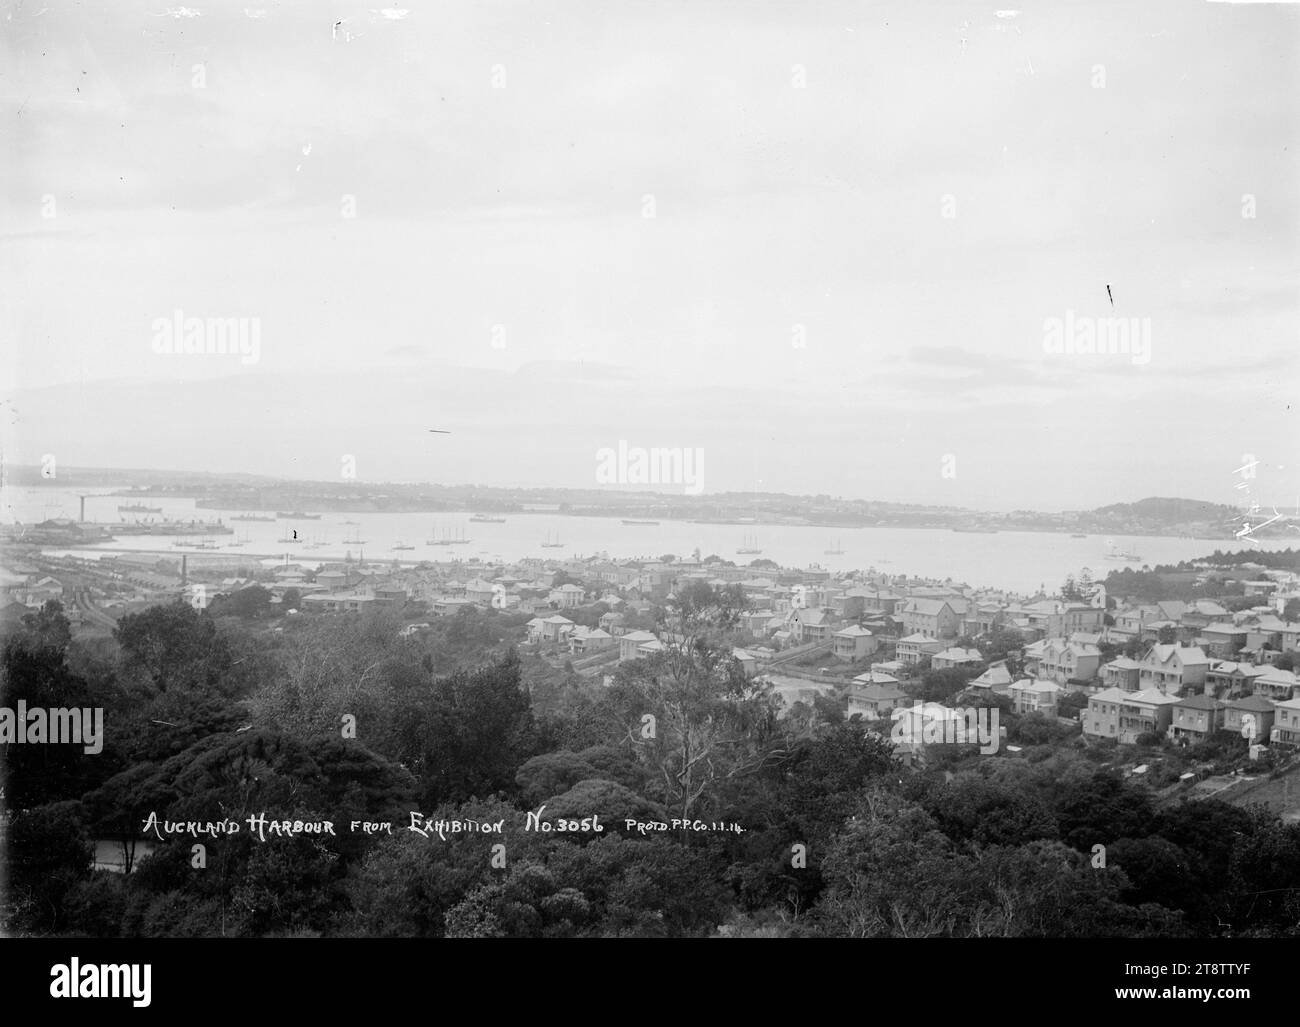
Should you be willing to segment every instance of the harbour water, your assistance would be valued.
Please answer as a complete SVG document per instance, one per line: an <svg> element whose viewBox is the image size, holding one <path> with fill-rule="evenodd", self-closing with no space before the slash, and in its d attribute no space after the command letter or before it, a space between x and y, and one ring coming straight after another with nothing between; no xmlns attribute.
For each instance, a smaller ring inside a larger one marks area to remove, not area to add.
<svg viewBox="0 0 1300 1027"><path fill-rule="evenodd" d="M174 545L203 538L127 536L99 546L61 552L123 551L220 554L274 562L289 560L307 565L363 555L367 561L513 561L524 558L565 559L604 554L614 559L715 554L742 566L760 558L790 567L819 567L835 572L872 567L887 574L910 574L1027 593L1056 589L1065 578L1087 567L1095 579L1124 566L1167 564L1250 547L1246 541L1117 535L1076 538L1068 534L1039 532L966 533L942 529L813 527L742 524L706 524L668 520L651 525L625 525L620 517L574 516L543 512L504 514L504 523L472 522L470 513L323 513L319 520L238 521L230 518L254 511L199 509L192 499L148 497L144 504L164 510L158 515L119 514L117 507L137 500L102 493L86 498L86 520L110 525L149 516L171 519L223 520L235 533L210 538L212 548L192 549ZM4 522L35 523L51 517L79 517L79 495L69 488L13 489L5 495ZM1137 563L1106 559L1111 541L1116 549L1141 557ZM1287 549L1289 539L1262 540L1257 549ZM429 545L429 540L468 539L465 544ZM761 554L738 555L740 548L760 548ZM296 532L300 542L283 542Z"/></svg>

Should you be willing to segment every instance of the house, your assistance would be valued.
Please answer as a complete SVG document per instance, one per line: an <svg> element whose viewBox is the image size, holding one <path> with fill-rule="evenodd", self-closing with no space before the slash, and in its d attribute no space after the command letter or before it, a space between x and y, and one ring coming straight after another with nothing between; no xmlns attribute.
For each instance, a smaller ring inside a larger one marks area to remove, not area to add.
<svg viewBox="0 0 1300 1027"><path fill-rule="evenodd" d="M1276 711L1275 705L1257 694L1223 701L1224 717L1224 729L1244 736L1253 741L1261 742L1270 738Z"/></svg>
<svg viewBox="0 0 1300 1027"><path fill-rule="evenodd" d="M1166 621L1150 621L1144 624L1140 633L1140 640L1145 642L1154 643L1160 642L1162 635L1167 638L1171 638L1176 641L1180 640L1180 628L1177 622L1164 620Z"/></svg>
<svg viewBox="0 0 1300 1027"><path fill-rule="evenodd" d="M575 628L574 622L558 614L542 619L542 637L543 641L558 642Z"/></svg>
<svg viewBox="0 0 1300 1027"><path fill-rule="evenodd" d="M830 612L822 608L802 608L793 610L789 617L789 627L795 640L800 644L831 641L834 629Z"/></svg>
<svg viewBox="0 0 1300 1027"><path fill-rule="evenodd" d="M373 596L355 593L317 593L305 596L302 601L303 609L326 612L357 612L371 606L375 600Z"/></svg>
<svg viewBox="0 0 1300 1027"><path fill-rule="evenodd" d="M997 661L989 666L984 673L970 682L967 687L973 689L979 689L985 694L1009 695L1012 682L1011 675L1004 661Z"/></svg>
<svg viewBox="0 0 1300 1027"><path fill-rule="evenodd" d="M574 609L581 605L585 594L582 587L569 583L552 590L548 596L548 602L559 609Z"/></svg>
<svg viewBox="0 0 1300 1027"><path fill-rule="evenodd" d="M964 649L959 647L951 647L933 655L931 665L932 669L949 669L980 664L984 661L982 654L975 648Z"/></svg>
<svg viewBox="0 0 1300 1027"><path fill-rule="evenodd" d="M658 640L655 635L646 631L633 631L618 636L619 652L619 662L635 659L644 654L638 653L638 649L641 645Z"/></svg>
<svg viewBox="0 0 1300 1027"><path fill-rule="evenodd" d="M867 720L873 720L888 717L897 706L907 699L907 695L894 683L874 683L856 686L849 690L847 713L848 718L858 715Z"/></svg>
<svg viewBox="0 0 1300 1027"><path fill-rule="evenodd" d="M1140 736L1146 734L1164 735L1172 720L1172 708L1180 700L1154 687L1133 693L1126 693L1123 699L1119 701L1117 736L1120 742L1134 744Z"/></svg>
<svg viewBox="0 0 1300 1027"><path fill-rule="evenodd" d="M589 654L613 647L616 643L614 637L600 628L592 629L575 625L567 636L571 654Z"/></svg>
<svg viewBox="0 0 1300 1027"><path fill-rule="evenodd" d="M493 584L480 578L471 581L466 584L464 590L464 598L473 603L483 606L491 606L494 589Z"/></svg>
<svg viewBox="0 0 1300 1027"><path fill-rule="evenodd" d="M1058 699L1062 689L1055 681L1035 680L1025 678L1011 685L1009 692L1015 713L1022 714L1037 712L1049 717L1056 716Z"/></svg>
<svg viewBox="0 0 1300 1027"><path fill-rule="evenodd" d="M1196 631L1213 623L1229 617L1229 611L1213 600L1201 599L1194 602L1186 609L1180 619L1180 623L1183 627Z"/></svg>
<svg viewBox="0 0 1300 1027"><path fill-rule="evenodd" d="M937 639L948 639L957 637L961 624L961 616L954 607L953 602L942 599L920 599L914 598L908 600L902 608L901 614L905 631L910 635L920 635L926 638Z"/></svg>
<svg viewBox="0 0 1300 1027"><path fill-rule="evenodd" d="M900 605L906 601L904 597L888 590L865 590L866 594L863 597L864 612L893 616Z"/></svg>
<svg viewBox="0 0 1300 1027"><path fill-rule="evenodd" d="M1058 600L1045 600L1010 610L1014 620L1022 620L1026 622L1023 630L1032 635L1049 638L1066 637L1076 631L1097 631L1102 627L1105 610L1082 603L1069 603Z"/></svg>
<svg viewBox="0 0 1300 1027"><path fill-rule="evenodd" d="M899 663L908 666L913 666L921 662L926 657L931 657L945 648L942 642L919 633L899 639L896 648L896 658Z"/></svg>
<svg viewBox="0 0 1300 1027"><path fill-rule="evenodd" d="M614 628L623 623L624 619L624 614L611 610L601 615L598 622L598 626L603 630L612 632Z"/></svg>
<svg viewBox="0 0 1300 1027"><path fill-rule="evenodd" d="M1121 704L1128 700L1130 693L1117 687L1108 687L1089 696L1087 709L1080 716L1083 734L1093 737L1110 738L1118 738L1119 711Z"/></svg>
<svg viewBox="0 0 1300 1027"><path fill-rule="evenodd" d="M794 703L812 704L816 697L829 695L833 690L833 685L820 683L812 680L769 674L763 677L771 686L772 692L779 696L782 702L782 708L777 714L779 718L787 717Z"/></svg>
<svg viewBox="0 0 1300 1027"><path fill-rule="evenodd" d="M1171 738L1196 742L1204 741L1223 727L1224 713L1222 705L1216 698L1203 694L1196 694L1178 700L1172 707L1172 718L1168 731Z"/></svg>
<svg viewBox="0 0 1300 1027"><path fill-rule="evenodd" d="M1100 677L1101 684L1107 689L1118 689L1125 692L1137 692L1140 687L1140 675L1141 665L1138 661L1121 657L1102 665Z"/></svg>
<svg viewBox="0 0 1300 1027"><path fill-rule="evenodd" d="M1288 626L1279 618L1271 615L1267 615L1243 622L1240 626L1247 630L1245 647L1254 650L1268 648L1283 650L1283 634Z"/></svg>
<svg viewBox="0 0 1300 1027"><path fill-rule="evenodd" d="M539 643L543 637L543 619L539 617L534 617L526 623L527 637L527 642L532 643Z"/></svg>
<svg viewBox="0 0 1300 1027"><path fill-rule="evenodd" d="M733 647L732 656L740 665L744 674L748 678L754 677L770 663L770 650L757 651Z"/></svg>
<svg viewBox="0 0 1300 1027"><path fill-rule="evenodd" d="M1058 638L1048 640L1041 653L1035 673L1040 678L1053 680L1060 684L1071 682L1089 683L1096 679L1101 659L1100 650L1094 645Z"/></svg>
<svg viewBox="0 0 1300 1027"><path fill-rule="evenodd" d="M1241 662L1220 661L1209 668L1206 675L1205 694L1220 697L1234 697L1252 692L1254 680L1267 672L1268 668Z"/></svg>
<svg viewBox="0 0 1300 1027"><path fill-rule="evenodd" d="M834 654L837 659L848 661L855 661L870 655L876 651L877 645L872 632L857 625L852 625L833 634Z"/></svg>
<svg viewBox="0 0 1300 1027"><path fill-rule="evenodd" d="M1253 680L1253 693L1274 702L1287 700L1296 697L1297 676L1293 671L1283 670L1270 666L1260 675Z"/></svg>
<svg viewBox="0 0 1300 1027"><path fill-rule="evenodd" d="M914 753L923 745L945 740L966 739L972 737L971 731L977 727L973 716L969 717L956 710L934 702L927 702L895 707L890 715L895 724L891 732L891 740L901 737L902 741L895 741L895 749L907 753Z"/></svg>
<svg viewBox="0 0 1300 1027"><path fill-rule="evenodd" d="M1186 647L1174 644L1154 644L1140 661L1139 681L1143 690L1154 688L1170 694L1193 688L1203 691L1204 681L1210 665L1210 658L1198 647Z"/></svg>
<svg viewBox="0 0 1300 1027"><path fill-rule="evenodd" d="M1247 645L1249 633L1247 627L1239 627L1229 623L1217 622L1206 626L1199 633L1200 638L1209 654L1220 658L1229 659Z"/></svg>
<svg viewBox="0 0 1300 1027"><path fill-rule="evenodd" d="M893 676L904 672L906 665L897 660L892 660L883 662L871 664L870 673L874 675L876 674ZM878 682L878 679L871 679Z"/></svg>
<svg viewBox="0 0 1300 1027"><path fill-rule="evenodd" d="M962 622L961 634L975 636L989 634L1002 625L1006 618L1005 608L1000 604L993 602L971 602Z"/></svg>
<svg viewBox="0 0 1300 1027"><path fill-rule="evenodd" d="M1269 735L1270 743L1291 746L1300 746L1300 698L1274 703L1276 713L1275 720Z"/></svg>
<svg viewBox="0 0 1300 1027"><path fill-rule="evenodd" d="M468 599L448 596L435 599L430 605L433 614L439 616L455 615L463 609L471 609L476 605Z"/></svg>

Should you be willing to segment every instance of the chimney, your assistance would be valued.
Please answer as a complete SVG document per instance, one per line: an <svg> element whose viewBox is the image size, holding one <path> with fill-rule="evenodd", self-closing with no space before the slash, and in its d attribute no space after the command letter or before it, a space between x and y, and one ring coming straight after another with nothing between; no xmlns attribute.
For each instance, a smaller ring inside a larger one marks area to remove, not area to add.
<svg viewBox="0 0 1300 1027"><path fill-rule="evenodd" d="M183 588L187 582L187 554L182 554L181 582Z"/></svg>
<svg viewBox="0 0 1300 1027"><path fill-rule="evenodd" d="M83 495L79 497L80 501L80 522L85 523L85 496Z"/></svg>

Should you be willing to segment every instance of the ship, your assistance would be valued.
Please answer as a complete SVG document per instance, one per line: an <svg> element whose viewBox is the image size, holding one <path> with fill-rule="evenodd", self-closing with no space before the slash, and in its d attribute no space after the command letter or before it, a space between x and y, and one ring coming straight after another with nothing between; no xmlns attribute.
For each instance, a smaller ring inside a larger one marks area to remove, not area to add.
<svg viewBox="0 0 1300 1027"><path fill-rule="evenodd" d="M231 516L230 520L234 521L255 522L273 522L276 518L272 516L266 515L242 514L242 515Z"/></svg>
<svg viewBox="0 0 1300 1027"><path fill-rule="evenodd" d="M1108 540L1108 550L1104 558L1108 560L1123 562L1140 562L1142 558L1140 555L1122 550L1117 547L1113 541Z"/></svg>
<svg viewBox="0 0 1300 1027"><path fill-rule="evenodd" d="M622 525L639 526L658 526L661 522L652 520L622 519Z"/></svg>
<svg viewBox="0 0 1300 1027"><path fill-rule="evenodd" d="M762 551L757 545L757 539L755 535L753 538L746 536L743 541L744 545L736 550L736 555L761 555Z"/></svg>
<svg viewBox="0 0 1300 1027"><path fill-rule="evenodd" d="M475 514L468 519L472 523L506 523L506 518L492 517L481 514Z"/></svg>
<svg viewBox="0 0 1300 1027"><path fill-rule="evenodd" d="M950 530L960 533L998 533L998 529L982 527L955 527Z"/></svg>
<svg viewBox="0 0 1300 1027"><path fill-rule="evenodd" d="M824 551L824 555L842 555L846 552L842 548L839 540L832 540L832 547Z"/></svg>
<svg viewBox="0 0 1300 1027"><path fill-rule="evenodd" d="M1072 533L1070 537L1075 538L1087 538L1088 536L1082 533Z"/></svg>
<svg viewBox="0 0 1300 1027"><path fill-rule="evenodd" d="M151 507L139 504L132 504L130 505L118 505L118 512L145 513L162 513L162 507Z"/></svg>
<svg viewBox="0 0 1300 1027"><path fill-rule="evenodd" d="M549 532L547 535L547 540L541 544L543 548L564 548L565 544L558 541L558 534L554 540L551 540L551 536Z"/></svg>
<svg viewBox="0 0 1300 1027"><path fill-rule="evenodd" d="M390 548L395 551L400 550L412 550L415 548L413 545L405 544L399 541Z"/></svg>
<svg viewBox="0 0 1300 1027"><path fill-rule="evenodd" d="M299 544L303 542L302 538L285 536L277 540L278 543L287 544Z"/></svg>
<svg viewBox="0 0 1300 1027"><path fill-rule="evenodd" d="M299 511L288 512L276 511L276 517L280 519L298 519L317 520L321 519L322 514L310 514Z"/></svg>
<svg viewBox="0 0 1300 1027"><path fill-rule="evenodd" d="M447 533L445 533L443 538L433 538L426 540L425 544L441 546L468 544L471 540L463 536L463 530L458 529L458 534L454 537Z"/></svg>

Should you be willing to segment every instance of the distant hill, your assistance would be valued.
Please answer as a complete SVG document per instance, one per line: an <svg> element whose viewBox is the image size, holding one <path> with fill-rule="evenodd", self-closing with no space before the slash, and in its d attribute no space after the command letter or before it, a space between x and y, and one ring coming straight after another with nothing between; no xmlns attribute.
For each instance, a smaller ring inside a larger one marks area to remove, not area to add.
<svg viewBox="0 0 1300 1027"><path fill-rule="evenodd" d="M1238 511L1232 506L1191 499L1158 497L1149 497L1130 503L1114 504L1094 509L1090 514L1103 518L1130 518L1171 522L1200 522L1226 520L1234 517Z"/></svg>

